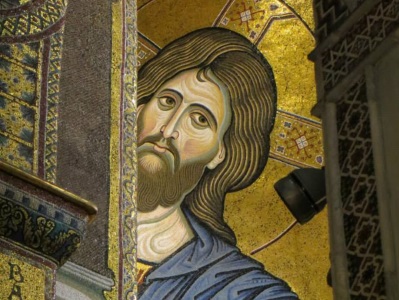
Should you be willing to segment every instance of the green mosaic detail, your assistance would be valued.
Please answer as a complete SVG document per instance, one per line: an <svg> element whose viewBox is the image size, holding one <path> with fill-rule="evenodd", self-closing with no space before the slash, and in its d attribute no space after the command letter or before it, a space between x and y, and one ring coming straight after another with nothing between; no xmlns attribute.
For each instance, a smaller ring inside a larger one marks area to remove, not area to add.
<svg viewBox="0 0 399 300"><path fill-rule="evenodd" d="M8 17L0 20L0 37L10 36L10 37L36 34L40 33L49 28L62 18L65 14L66 10L67 2L66 0L49 0L30 11L23 11L20 15Z"/></svg>
<svg viewBox="0 0 399 300"><path fill-rule="evenodd" d="M0 10L5 10L10 9L17 8L28 3L28 2L32 2L32 0L1 0L0 3Z"/></svg>
<svg viewBox="0 0 399 300"><path fill-rule="evenodd" d="M57 151L57 142L59 90L59 84L61 68L62 30L50 36L49 41L50 50L48 64L43 61L43 49L45 41L22 44L6 44L0 45L0 158L13 166L42 177L46 180L54 183L56 179ZM40 110L45 110L45 115L40 116L39 105L41 97L41 90L44 83L47 87L47 100L46 107L41 107ZM44 133L44 148L39 146L39 121L41 117L46 119L40 121L45 123ZM42 72L47 73L48 82L42 82ZM40 159L44 164L39 165ZM45 168L41 173L40 168Z"/></svg>
<svg viewBox="0 0 399 300"><path fill-rule="evenodd" d="M86 224L87 220L81 220L70 213L59 208L50 203L44 201L11 186L4 182L0 181L0 236L8 238L23 247L26 247L33 251L42 255L60 265L62 265L79 246L82 239L85 233Z"/></svg>
<svg viewBox="0 0 399 300"><path fill-rule="evenodd" d="M41 48L40 42L34 42L29 44L23 44L1 45L0 50L0 142L0 155L3 160L26 171L33 172L35 136L37 122L36 120L38 112L38 80L40 72L40 67L39 63Z"/></svg>
<svg viewBox="0 0 399 300"><path fill-rule="evenodd" d="M54 34L51 38L51 46L49 70L48 81L48 94L47 103L48 107L47 111L46 126L45 154L45 178L47 181L55 183L56 177L57 155L57 141L58 137L57 133L58 129L58 114L59 92L60 88L59 85L61 70L61 53L63 37L62 32Z"/></svg>

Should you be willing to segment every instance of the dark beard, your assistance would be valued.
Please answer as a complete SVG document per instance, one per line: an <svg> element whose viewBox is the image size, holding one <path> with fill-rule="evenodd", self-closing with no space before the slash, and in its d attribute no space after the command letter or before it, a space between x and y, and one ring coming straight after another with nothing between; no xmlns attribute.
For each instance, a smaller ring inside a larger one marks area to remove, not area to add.
<svg viewBox="0 0 399 300"><path fill-rule="evenodd" d="M138 210L141 212L149 212L154 210L159 205L165 207L169 207L180 201L180 199L189 193L195 187L202 176L205 166L201 163L195 163L180 168L174 173L167 167L158 170L155 174L147 171L140 163L140 158L139 156L138 171Z"/></svg>

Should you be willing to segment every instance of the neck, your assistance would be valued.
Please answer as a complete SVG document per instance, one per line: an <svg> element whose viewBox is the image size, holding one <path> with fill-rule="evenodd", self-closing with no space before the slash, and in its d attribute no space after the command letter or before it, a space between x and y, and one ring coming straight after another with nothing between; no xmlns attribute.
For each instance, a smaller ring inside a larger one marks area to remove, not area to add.
<svg viewBox="0 0 399 300"><path fill-rule="evenodd" d="M167 208L159 207L152 212L148 213L138 212L138 225L137 232L138 246L137 248L138 258L149 262L158 263L168 257L193 238L193 233L190 226L179 205Z"/></svg>

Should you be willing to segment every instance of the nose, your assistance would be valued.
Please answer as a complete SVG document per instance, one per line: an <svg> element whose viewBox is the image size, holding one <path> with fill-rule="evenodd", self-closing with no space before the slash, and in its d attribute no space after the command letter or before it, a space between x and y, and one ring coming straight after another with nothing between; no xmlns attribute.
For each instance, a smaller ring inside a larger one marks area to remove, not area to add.
<svg viewBox="0 0 399 300"><path fill-rule="evenodd" d="M177 119L178 119L176 115L174 115L167 123L166 125L162 125L160 129L160 131L164 138L169 138L176 139L179 137L179 133L177 129L176 128Z"/></svg>

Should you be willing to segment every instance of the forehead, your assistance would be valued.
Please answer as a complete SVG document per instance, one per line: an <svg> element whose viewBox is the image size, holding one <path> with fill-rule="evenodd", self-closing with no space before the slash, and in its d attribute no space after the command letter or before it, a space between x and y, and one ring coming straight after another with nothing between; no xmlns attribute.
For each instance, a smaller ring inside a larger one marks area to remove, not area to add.
<svg viewBox="0 0 399 300"><path fill-rule="evenodd" d="M213 113L219 122L223 121L227 112L230 110L229 96L227 90L221 82L210 72L205 77L203 74L199 75L200 69L192 69L183 72L177 75L162 85L158 91L159 94L166 90L174 91L182 97L182 105L200 105L205 107Z"/></svg>

